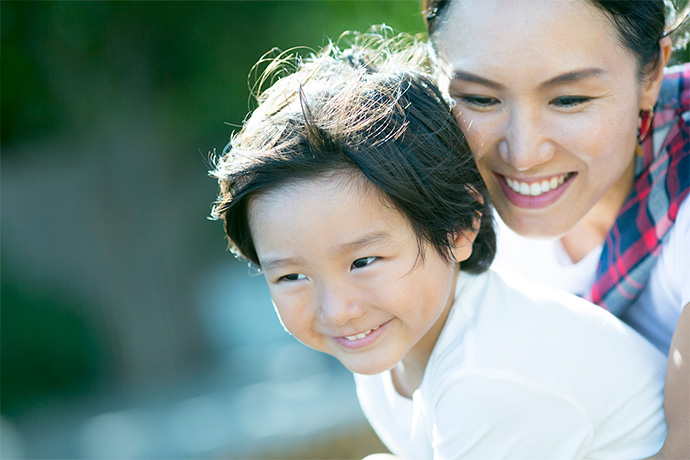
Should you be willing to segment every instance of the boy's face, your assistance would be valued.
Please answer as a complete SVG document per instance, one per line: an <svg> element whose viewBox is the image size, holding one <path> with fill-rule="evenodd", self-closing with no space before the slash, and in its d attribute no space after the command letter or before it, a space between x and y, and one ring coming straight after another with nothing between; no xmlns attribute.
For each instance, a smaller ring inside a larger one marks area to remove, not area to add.
<svg viewBox="0 0 690 460"><path fill-rule="evenodd" d="M433 247L426 245L424 262L418 259L418 242L406 217L383 200L380 192L362 178L342 174L292 184L255 197L249 203L249 223L255 247L279 317L284 327L305 345L336 357L351 371L364 374L380 373L401 362L425 366L452 304L458 265L446 262ZM471 254L471 242L459 235L454 253L457 261L465 260Z"/></svg>

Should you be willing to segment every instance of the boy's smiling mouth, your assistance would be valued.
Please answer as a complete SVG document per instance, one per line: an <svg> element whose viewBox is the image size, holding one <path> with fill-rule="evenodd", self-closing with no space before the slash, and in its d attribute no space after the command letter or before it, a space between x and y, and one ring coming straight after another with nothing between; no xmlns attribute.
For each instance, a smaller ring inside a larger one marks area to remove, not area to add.
<svg viewBox="0 0 690 460"><path fill-rule="evenodd" d="M358 349L367 346L377 340L378 337L383 333L387 325L393 320L389 320L376 327L353 335L334 337L335 341L339 343L342 346L348 349Z"/></svg>
<svg viewBox="0 0 690 460"><path fill-rule="evenodd" d="M373 331L377 330L381 326L376 327L368 330L364 332L359 333L355 335L349 336L345 336L345 338L351 341L355 341L356 340L365 338L368 335Z"/></svg>

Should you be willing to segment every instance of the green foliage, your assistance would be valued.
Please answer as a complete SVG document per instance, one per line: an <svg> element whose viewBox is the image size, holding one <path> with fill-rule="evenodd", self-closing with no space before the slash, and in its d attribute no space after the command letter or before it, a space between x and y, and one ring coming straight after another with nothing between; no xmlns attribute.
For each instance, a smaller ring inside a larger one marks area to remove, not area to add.
<svg viewBox="0 0 690 460"><path fill-rule="evenodd" d="M117 112L123 104L150 101L156 109L156 115L165 127L196 139L216 134L224 130L222 122L239 123L247 110L247 76L252 65L263 54L275 46L284 49L296 46L319 47L329 38L336 38L346 29L363 30L374 24L384 22L399 30L414 33L424 31L419 1L361 1L325 1L145 2L4 2L2 9L2 124L2 143L57 134L69 136L86 129L98 129L99 114L105 111Z"/></svg>

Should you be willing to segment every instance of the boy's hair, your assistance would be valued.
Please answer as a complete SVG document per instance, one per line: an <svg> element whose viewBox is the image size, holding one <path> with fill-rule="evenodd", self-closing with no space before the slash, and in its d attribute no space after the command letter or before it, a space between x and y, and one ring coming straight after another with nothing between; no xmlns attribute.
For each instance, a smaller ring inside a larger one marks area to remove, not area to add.
<svg viewBox="0 0 690 460"><path fill-rule="evenodd" d="M376 31L365 34L351 33L343 37L352 38L351 46L343 51L332 42L319 53L303 59L293 55L290 61L281 56L271 61L262 81L274 78L291 64L294 68L257 96L258 106L239 132L234 134L210 174L219 180L220 194L212 210L212 218L223 220L231 252L259 265L248 222L248 202L259 194L290 184L340 172L362 174L383 194L389 203L407 217L416 236L423 261L423 242L429 242L445 260L452 261L453 237L480 224L471 257L460 265L463 270L478 273L487 269L494 258L496 242L489 196L465 139L446 100L435 84L426 44L404 35L392 37L385 28L382 34Z"/></svg>

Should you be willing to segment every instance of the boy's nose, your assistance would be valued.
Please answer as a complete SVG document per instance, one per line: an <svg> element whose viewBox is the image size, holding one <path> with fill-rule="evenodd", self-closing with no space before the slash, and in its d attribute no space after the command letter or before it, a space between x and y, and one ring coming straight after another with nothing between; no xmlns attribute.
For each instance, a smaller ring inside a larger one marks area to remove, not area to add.
<svg viewBox="0 0 690 460"><path fill-rule="evenodd" d="M320 304L319 307L319 314L320 318L324 323L337 326L346 324L350 321L363 316L364 312L362 304L357 298L355 291L342 286L322 287L319 297Z"/></svg>

